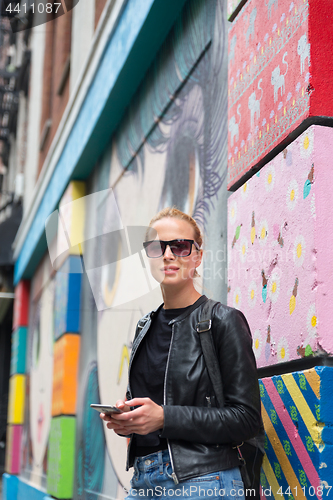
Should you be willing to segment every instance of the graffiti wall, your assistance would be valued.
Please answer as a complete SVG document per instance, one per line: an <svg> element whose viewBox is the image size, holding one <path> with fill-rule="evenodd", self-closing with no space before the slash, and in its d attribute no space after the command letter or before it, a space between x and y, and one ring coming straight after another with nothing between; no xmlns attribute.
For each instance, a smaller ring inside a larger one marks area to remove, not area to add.
<svg viewBox="0 0 333 500"><path fill-rule="evenodd" d="M20 454L22 439L22 432L24 420L27 381L26 372L26 357L27 327L29 319L29 301L30 283L22 280L15 290L15 302L13 318L12 346L11 351L10 369L9 392L8 410L7 419L7 435L6 458L5 468L7 472L14 474L20 473Z"/></svg>
<svg viewBox="0 0 333 500"><path fill-rule="evenodd" d="M254 341L254 350L259 367L320 354L332 353L333 345L328 331L329 317L327 300L330 293L332 274L328 267L326 248L330 248L331 237L325 230L331 207L328 191L333 181L330 156L333 135L330 127L312 126L231 196L228 207L229 219L228 250L229 254L229 286L228 303L244 311L251 327Z"/></svg>
<svg viewBox="0 0 333 500"><path fill-rule="evenodd" d="M133 239L133 234L146 226L157 211L166 206L173 205L193 215L202 227L213 255L226 241L226 220L220 219L221 231L218 238L210 225L222 203L226 208L226 195L221 193L226 181L226 97L225 13L221 2L191 1L187 6L134 99L109 148L101 159L88 183L88 193L100 195L91 198L91 207L87 212L84 259L87 274L83 276L81 347L77 415L77 441L76 448L77 464L74 497L81 500L89 497L90 492L100 493L107 498L124 496L124 488L128 488L131 475L125 471L127 441L105 428L96 413L88 408L90 403L113 403L124 396L126 391L128 362L136 323L143 314L159 305L162 300L158 283L145 278L138 254L145 261L141 244L144 233ZM225 276L226 258L222 258L220 264L223 274L215 291L226 290ZM198 285L205 284L205 273L211 272L210 262L207 258ZM114 231L109 234L111 223Z"/></svg>
<svg viewBox="0 0 333 500"><path fill-rule="evenodd" d="M26 362L26 388L24 421L22 437L21 460L21 476L39 487L45 488L46 484L48 443L51 421L52 389L53 373L54 313L54 304L55 284L52 270L47 258L43 258L31 286L29 323L27 343Z"/></svg>
<svg viewBox="0 0 333 500"><path fill-rule="evenodd" d="M266 433L265 454L261 477L261 498L322 498L331 494L332 476L327 463L331 458L331 421L329 397L326 392L331 382L332 368L315 366L331 356L333 348L329 332L331 320L328 303L331 298L332 277L327 250L332 244L329 223L332 208L329 194L331 183L332 129L328 127L333 114L331 99L324 99L320 92L327 93L332 78L326 78L327 64L330 68L330 55L325 58L327 38L324 34L329 29L331 9L326 1L320 4L311 0L267 0L263 2L248 0L237 15L241 2L228 2L228 14L234 21L229 33L229 59L228 188L234 191L228 201L228 304L244 311L252 331L254 353L262 373L283 373L260 381L263 420ZM304 366L314 366L307 371Z"/></svg>
<svg viewBox="0 0 333 500"><path fill-rule="evenodd" d="M18 484L18 498L30 496L31 491L59 499L94 500L101 498L124 498L131 474L125 471L127 440L106 429L97 412L90 408L91 403L114 403L125 396L128 365L136 323L146 313L160 304L162 299L158 283L147 275L148 266L142 247L145 228L157 211L171 204L194 216L203 230L206 253L197 285L207 295L219 299L226 297L227 174L227 87L226 4L216 0L191 0L186 5L139 88L114 136L86 182L72 180L63 194L58 208L47 221L46 230L49 252L42 261L31 283L29 327L27 331L25 405L22 433L21 478ZM215 257L221 251L217 266Z"/></svg>
<svg viewBox="0 0 333 500"><path fill-rule="evenodd" d="M316 367L309 370L281 375L263 379L260 384L263 419L266 431L265 456L262 469L261 480L264 498L305 498L323 498L329 496L332 488L332 473L328 465L332 459L332 409L329 401L331 388L333 371L331 367Z"/></svg>
<svg viewBox="0 0 333 500"><path fill-rule="evenodd" d="M327 41L320 31L319 26L325 31L332 21L326 16L331 15L331 9L325 1L320 5L312 0L269 0L263 1L249 0L236 18L230 31L229 38L229 168L228 188L231 188L255 166L265 164L267 155L271 155L275 148L280 149L284 141L295 138L294 131L308 119L316 116L329 117L333 115L333 102L331 98L325 99L325 95L330 95L330 78L325 78L326 67L331 65L331 53L327 53Z"/></svg>

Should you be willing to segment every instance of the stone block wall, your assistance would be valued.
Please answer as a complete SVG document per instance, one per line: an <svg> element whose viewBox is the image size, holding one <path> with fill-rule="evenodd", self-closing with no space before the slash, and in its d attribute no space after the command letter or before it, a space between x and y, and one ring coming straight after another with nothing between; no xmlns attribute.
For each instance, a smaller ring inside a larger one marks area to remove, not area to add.
<svg viewBox="0 0 333 500"><path fill-rule="evenodd" d="M78 369L80 350L80 335L81 295L82 268L81 259L84 236L85 205L82 198L85 193L85 183L73 181L68 186L61 200L59 208L60 216L58 220L57 245L57 255L63 261L56 275L54 331L55 341L53 351L54 363L53 370L52 405L52 417L48 449L47 492L54 497L60 499L72 498L73 494L75 454L76 408L78 381Z"/></svg>
<svg viewBox="0 0 333 500"><path fill-rule="evenodd" d="M7 424L7 432L6 455L5 469L8 474L20 474L20 459L22 436L23 423L24 423L26 379L25 371L26 345L27 328L29 316L29 306L30 282L26 280L22 280L15 289L15 296L13 320L12 346L10 372L8 409Z"/></svg>

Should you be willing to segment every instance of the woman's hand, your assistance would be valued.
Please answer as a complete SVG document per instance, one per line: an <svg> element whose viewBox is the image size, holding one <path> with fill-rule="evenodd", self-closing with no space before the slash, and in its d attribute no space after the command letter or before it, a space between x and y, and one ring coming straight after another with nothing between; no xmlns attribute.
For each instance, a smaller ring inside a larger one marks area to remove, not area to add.
<svg viewBox="0 0 333 500"><path fill-rule="evenodd" d="M118 434L125 436L134 433L144 435L163 428L164 422L164 411L162 407L154 402L149 398L136 398L125 402L120 400L116 402L116 406L124 412L110 416L101 413L100 415L103 420L107 422L107 427L114 430ZM130 412L130 408L134 406L139 406Z"/></svg>
<svg viewBox="0 0 333 500"><path fill-rule="evenodd" d="M112 419L111 415L108 415L104 413L100 413L100 418L103 420L107 423L107 427L111 429L114 429L117 434L123 434L118 430L120 429L116 430L116 427L111 425L112 421ZM117 400L115 406L124 412L128 412L132 410L131 409L130 406L126 405L126 403L122 400Z"/></svg>

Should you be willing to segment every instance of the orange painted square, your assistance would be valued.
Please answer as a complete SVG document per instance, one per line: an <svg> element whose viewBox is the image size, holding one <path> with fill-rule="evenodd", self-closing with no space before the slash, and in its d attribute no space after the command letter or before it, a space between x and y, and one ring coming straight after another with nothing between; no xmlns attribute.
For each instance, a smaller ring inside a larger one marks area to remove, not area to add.
<svg viewBox="0 0 333 500"><path fill-rule="evenodd" d="M53 384L52 409L52 416L65 415L74 415L76 411L77 379L78 375L78 365L80 346L80 335L68 333L55 342L54 349L54 361Z"/></svg>

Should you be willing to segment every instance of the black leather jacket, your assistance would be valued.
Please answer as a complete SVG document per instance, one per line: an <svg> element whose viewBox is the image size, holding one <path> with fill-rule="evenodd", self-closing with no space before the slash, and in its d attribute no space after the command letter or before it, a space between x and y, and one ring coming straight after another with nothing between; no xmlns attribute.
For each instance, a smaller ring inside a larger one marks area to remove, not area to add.
<svg viewBox="0 0 333 500"><path fill-rule="evenodd" d="M218 408L203 356L199 336L196 330L197 324L200 320L200 311L207 298L203 295L192 307L169 323L172 327L172 334L164 382L164 425L160 436L167 439L175 483L205 474L238 466L239 462L237 451L231 444L238 444L256 435L260 426L260 398L255 359L252 349L252 339L248 324L243 314L237 310L218 303L212 311L212 331L221 371L225 402L225 407ZM136 353L151 324L156 309L145 316L138 322L129 365L129 373ZM131 439L128 448L127 469L132 466L135 458ZM132 399L129 385L126 398Z"/></svg>

